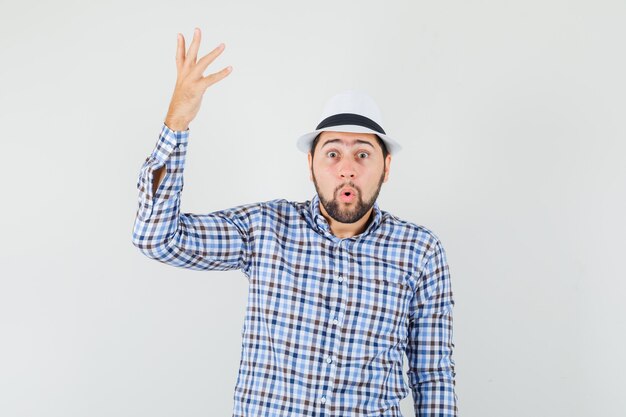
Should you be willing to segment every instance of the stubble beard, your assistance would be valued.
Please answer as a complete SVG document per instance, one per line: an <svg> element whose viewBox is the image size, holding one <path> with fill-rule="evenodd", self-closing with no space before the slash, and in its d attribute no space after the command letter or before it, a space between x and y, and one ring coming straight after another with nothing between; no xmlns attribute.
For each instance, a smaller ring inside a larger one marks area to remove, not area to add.
<svg viewBox="0 0 626 417"><path fill-rule="evenodd" d="M321 193L313 170L312 175L314 184L321 203L330 217L336 221L342 223L354 223L361 219L373 206L378 196L382 186L384 178L384 170L379 180L376 191L372 197L365 202L362 198L363 195L360 189L355 186L352 182L347 183L340 186L334 191L332 200L327 200ZM352 187L357 191L356 200L351 204L355 207L342 209L343 203L335 197L344 185Z"/></svg>

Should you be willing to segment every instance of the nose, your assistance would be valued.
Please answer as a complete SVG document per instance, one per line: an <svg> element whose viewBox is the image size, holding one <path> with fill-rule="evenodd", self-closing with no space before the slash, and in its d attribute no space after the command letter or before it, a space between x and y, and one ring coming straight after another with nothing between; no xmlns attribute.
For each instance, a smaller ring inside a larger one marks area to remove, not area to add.
<svg viewBox="0 0 626 417"><path fill-rule="evenodd" d="M356 170L355 163L352 159L348 158L341 158L343 159L339 162L338 171L341 178L348 178L353 179L356 174Z"/></svg>
<svg viewBox="0 0 626 417"><path fill-rule="evenodd" d="M347 161L343 160L339 168L339 173L342 178L349 178L351 179L355 177L356 173L356 171L352 162L351 161Z"/></svg>

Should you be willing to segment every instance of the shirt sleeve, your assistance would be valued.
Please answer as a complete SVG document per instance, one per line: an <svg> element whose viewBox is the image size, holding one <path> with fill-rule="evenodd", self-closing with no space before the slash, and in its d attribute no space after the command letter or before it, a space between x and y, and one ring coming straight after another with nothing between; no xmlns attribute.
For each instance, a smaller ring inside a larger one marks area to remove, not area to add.
<svg viewBox="0 0 626 417"><path fill-rule="evenodd" d="M205 214L180 213L181 193L184 185L183 176L189 131L173 131L163 124L158 140L154 149L141 166L137 182L138 196L138 205L132 235L132 243L145 255L168 265L198 270L223 270L240 269L249 277L251 250L251 235L253 214L258 210L258 204L249 204ZM164 165L166 173L153 196L153 172Z"/></svg>
<svg viewBox="0 0 626 417"><path fill-rule="evenodd" d="M454 302L447 259L443 246L437 241L423 268L419 282L411 304L407 350L409 384L412 390L416 417L456 417L458 412L457 407L457 397L455 391L455 363L453 357L453 311Z"/></svg>

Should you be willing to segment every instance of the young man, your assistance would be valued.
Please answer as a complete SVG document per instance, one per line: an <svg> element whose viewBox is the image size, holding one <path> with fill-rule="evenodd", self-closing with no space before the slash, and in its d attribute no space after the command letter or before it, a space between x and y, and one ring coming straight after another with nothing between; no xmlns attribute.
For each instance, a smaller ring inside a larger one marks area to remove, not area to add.
<svg viewBox="0 0 626 417"><path fill-rule="evenodd" d="M223 44L195 63L201 34L198 28L186 57L183 37L179 35L177 55L178 79L170 108L154 150L141 167L138 183L139 205L133 231L133 243L148 257L170 265L198 270L241 270L249 280L248 304L242 330L242 348L239 372L234 391L233 416L401 416L399 402L412 391L416 416L457 416L452 330L453 297L446 254L440 241L430 229L401 219L379 208L376 200L383 182L388 180L391 156L401 149L399 144L385 133L378 106L366 93L350 90L336 95L327 102L316 129L298 138L297 147L308 154L309 171L317 193L304 203L279 199L243 205L203 215L179 212L184 165L189 134L188 123L195 117L204 90L230 73L230 68L203 78L202 71L223 51ZM402 365L405 352L409 362L408 387L403 378Z"/></svg>

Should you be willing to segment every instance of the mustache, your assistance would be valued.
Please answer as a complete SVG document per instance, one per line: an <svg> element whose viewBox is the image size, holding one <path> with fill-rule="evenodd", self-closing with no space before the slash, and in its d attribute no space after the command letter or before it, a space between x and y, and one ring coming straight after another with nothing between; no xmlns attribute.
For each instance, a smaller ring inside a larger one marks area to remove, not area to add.
<svg viewBox="0 0 626 417"><path fill-rule="evenodd" d="M353 189L359 194L361 194L361 189L351 182L349 183L343 184L336 188L335 193L336 193L340 192L342 188L347 187L349 187Z"/></svg>

